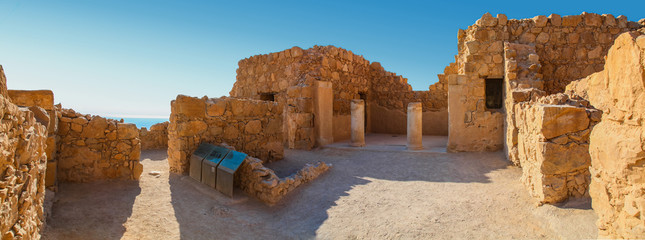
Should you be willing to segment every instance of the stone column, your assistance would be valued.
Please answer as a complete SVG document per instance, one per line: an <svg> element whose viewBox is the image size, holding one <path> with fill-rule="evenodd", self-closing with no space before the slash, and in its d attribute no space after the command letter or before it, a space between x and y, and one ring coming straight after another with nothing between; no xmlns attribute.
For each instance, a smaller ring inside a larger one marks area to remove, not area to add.
<svg viewBox="0 0 645 240"><path fill-rule="evenodd" d="M407 149L412 150L418 150L423 149L422 140L422 103L418 102L412 102L408 104L407 119Z"/></svg>
<svg viewBox="0 0 645 240"><path fill-rule="evenodd" d="M333 94L332 83L329 81L316 81L314 85L314 118L317 145L322 146L333 143Z"/></svg>
<svg viewBox="0 0 645 240"><path fill-rule="evenodd" d="M357 147L361 147L365 146L365 139L364 135L365 129L364 130L365 123L364 125L365 104L363 100L359 99L354 99L351 103L351 146Z"/></svg>

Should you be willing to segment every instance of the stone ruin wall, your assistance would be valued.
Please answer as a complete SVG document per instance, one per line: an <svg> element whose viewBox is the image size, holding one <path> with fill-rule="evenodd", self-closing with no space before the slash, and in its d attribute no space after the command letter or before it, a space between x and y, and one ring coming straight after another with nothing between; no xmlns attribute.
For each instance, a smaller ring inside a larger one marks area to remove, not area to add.
<svg viewBox="0 0 645 240"><path fill-rule="evenodd" d="M555 94L532 101L515 104L514 115L517 123L518 135L518 156L523 173L522 181L528 189L530 194L541 204L546 203L555 203L563 201L570 197L581 197L588 196L588 188L590 180L589 168L590 164L589 147L589 137L591 130L600 120L601 112L589 106L588 101L576 97L563 94Z"/></svg>
<svg viewBox="0 0 645 240"><path fill-rule="evenodd" d="M158 149L168 149L168 130L169 122L167 121L162 123L158 123L151 126L149 130L143 126L139 131L139 137L141 141L141 150Z"/></svg>
<svg viewBox="0 0 645 240"><path fill-rule="evenodd" d="M171 112L169 128L168 157L171 172L183 174L187 173L189 161L192 154L201 142L216 144L225 143L252 156L268 162L284 158L282 108L275 102L230 98L225 97L219 98L198 98L179 95L171 104Z"/></svg>
<svg viewBox="0 0 645 240"><path fill-rule="evenodd" d="M448 76L449 82L450 136L448 149L452 151L492 151L501 149L504 144L504 112L500 110L490 110L485 108L485 78L505 78L504 42L534 45L536 54L539 58L539 68L535 77L541 81L542 89L547 94L562 92L568 83L602 69L605 55L615 39L619 34L639 27L639 23L629 22L623 15L616 18L611 15L601 15L590 13L579 15L561 17L555 14L548 16L537 16L531 19L509 20L503 14L493 17L487 13L473 25L466 30L460 30L458 36L458 54L457 61L458 69L457 76Z"/></svg>
<svg viewBox="0 0 645 240"><path fill-rule="evenodd" d="M645 149L644 145L645 93L645 27L638 32L624 33L617 38L608 53L603 71L595 73L568 86L567 91L581 96L589 100L592 105L603 112L601 122L594 127L591 133L589 151L591 158L591 182L589 192L593 201L592 206L598 217L599 238L645 238Z"/></svg>
<svg viewBox="0 0 645 240"><path fill-rule="evenodd" d="M238 170L238 172L235 176L235 185L249 194L256 197L262 201L270 205L274 205L290 192L299 186L313 180L330 169L331 165L320 162L315 165L307 164L296 173L290 176L283 178L278 177L273 170L267 168L262 164L262 160L248 156Z"/></svg>
<svg viewBox="0 0 645 240"><path fill-rule="evenodd" d="M40 239L40 231L44 222L43 204L45 196L45 177L47 157L46 153L47 129L36 120L33 112L25 108L20 108L9 100L6 85L6 78L0 65L0 118L3 118L0 122L0 238L7 239L23 238L28 239Z"/></svg>
<svg viewBox="0 0 645 240"><path fill-rule="evenodd" d="M594 125L599 121L601 112L590 106L588 102L575 95L557 94L546 96L546 92L541 90L544 86L539 73L541 66L534 46L530 45L511 43L504 43L505 78L504 88L506 95L504 99L504 108L506 113L505 132L506 143L505 148L509 161L523 168L522 181L528 189L530 194L541 204L546 203L554 203L564 201L570 196L577 197L588 196L590 158L588 153L589 139L589 134Z"/></svg>
<svg viewBox="0 0 645 240"><path fill-rule="evenodd" d="M123 123L115 120L101 117L81 114L69 109L61 109L59 115L59 125L58 132L59 138L57 144L58 180L73 182L86 182L110 179L131 179L138 180L143 170L143 165L139 162L141 150L141 143L138 130L134 124Z"/></svg>
<svg viewBox="0 0 645 240"><path fill-rule="evenodd" d="M368 131L377 132L405 133L405 106L412 101L420 101L424 103L424 111L428 114L427 121L426 134L447 134L446 89L441 81L430 88L437 92L414 92L405 78L384 70L377 62L370 63L362 57L344 49L331 46L315 46L307 51L296 47L280 52L254 56L240 61L237 73L237 80L229 95L233 97L260 99L263 93L275 93L275 101L285 108L285 120L284 125L286 146L292 148L310 149L315 146L314 111L314 89L316 81L331 81L334 96L333 107L334 137L335 141L347 139L352 135L349 128L351 119L350 104L351 100L360 98L362 93L370 107L366 108ZM382 122L386 118L396 118L397 121Z"/></svg>

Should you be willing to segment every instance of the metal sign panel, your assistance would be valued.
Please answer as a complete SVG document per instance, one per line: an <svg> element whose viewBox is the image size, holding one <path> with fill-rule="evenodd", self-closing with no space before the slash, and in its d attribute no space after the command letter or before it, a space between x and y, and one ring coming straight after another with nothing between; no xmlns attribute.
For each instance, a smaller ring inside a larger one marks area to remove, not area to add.
<svg viewBox="0 0 645 240"><path fill-rule="evenodd" d="M213 146L213 151L206 157L202 163L201 174L202 175L201 182L213 188L217 187L216 186L217 176L217 168L221 161L229 154L230 150L222 147L217 146Z"/></svg>
<svg viewBox="0 0 645 240"><path fill-rule="evenodd" d="M229 197L233 197L234 178L234 174L241 165L247 156L247 154L235 151L231 151L222 161L217 168L217 172L216 176L217 178L216 185L216 189Z"/></svg>
<svg viewBox="0 0 645 240"><path fill-rule="evenodd" d="M212 151L213 151L215 146L205 143L201 143L198 147L193 153L189 161L189 176L194 179L201 182L202 163L203 159L209 155L210 155Z"/></svg>

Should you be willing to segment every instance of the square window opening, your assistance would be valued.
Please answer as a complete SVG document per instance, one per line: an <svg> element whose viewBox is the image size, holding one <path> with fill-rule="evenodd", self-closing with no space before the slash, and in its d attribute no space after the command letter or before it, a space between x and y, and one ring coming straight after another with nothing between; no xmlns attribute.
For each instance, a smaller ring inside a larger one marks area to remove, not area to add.
<svg viewBox="0 0 645 240"><path fill-rule="evenodd" d="M502 108L503 98L503 79L485 79L485 93L486 109L498 109Z"/></svg>
<svg viewBox="0 0 645 240"><path fill-rule="evenodd" d="M260 100L267 101L275 101L275 97L276 93L260 93Z"/></svg>

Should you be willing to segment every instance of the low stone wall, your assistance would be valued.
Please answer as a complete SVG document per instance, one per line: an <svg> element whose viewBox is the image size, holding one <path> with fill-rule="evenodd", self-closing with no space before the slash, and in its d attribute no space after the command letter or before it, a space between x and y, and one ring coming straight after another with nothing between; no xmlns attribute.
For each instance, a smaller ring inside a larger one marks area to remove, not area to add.
<svg viewBox="0 0 645 240"><path fill-rule="evenodd" d="M144 127L140 128L139 135L141 142L141 150L156 149L168 149L168 128L169 122L164 122L152 125L149 130Z"/></svg>
<svg viewBox="0 0 645 240"><path fill-rule="evenodd" d="M645 238L645 143L644 139L645 101L645 29L640 32L631 32L620 35L610 49L603 70L568 86L567 90L586 97L593 106L603 111L602 120L591 132L589 152L591 156L591 182L589 191L592 199L592 206L598 217L599 238L623 238L628 239Z"/></svg>
<svg viewBox="0 0 645 240"><path fill-rule="evenodd" d="M59 120L57 156L58 164L58 179L62 181L77 182L87 182L96 180L115 179L133 179L138 180L143 170L143 166L139 162L141 147L138 130L134 124L122 123L118 121L97 116L84 115L69 109L63 109Z"/></svg>
<svg viewBox="0 0 645 240"><path fill-rule="evenodd" d="M517 137L518 141L517 148L518 157L523 170L522 181L527 187L532 196L541 203L554 203L564 201L570 196L577 197L588 196L588 187L590 179L589 168L590 164L589 147L589 135L595 124L600 120L601 112L592 108L588 108L588 102L577 98L571 98L564 94L557 94L542 98L534 102L522 102L515 105L514 113L515 121L518 132Z"/></svg>
<svg viewBox="0 0 645 240"><path fill-rule="evenodd" d="M4 239L39 239L44 219L43 210L43 203L45 195L45 174L47 157L45 153L47 134L47 130L43 125L38 123L34 117L34 113L26 109L20 109L6 98L6 87L2 81L1 86L4 91L0 91L0 123L0 236ZM4 74L0 71L0 78L4 80Z"/></svg>
<svg viewBox="0 0 645 240"><path fill-rule="evenodd" d="M324 162L320 162L315 165L307 164L295 174L284 178L279 178L273 170L265 167L260 159L251 157L247 157L236 173L235 178L235 184L250 195L254 196L266 203L272 205L280 201L283 197L296 188L301 185L311 181L330 169L332 167Z"/></svg>
<svg viewBox="0 0 645 240"><path fill-rule="evenodd" d="M216 144L226 143L251 156L270 161L282 159L284 155L283 140L283 129L282 114L283 108L275 102L230 98L198 98L179 95L171 104L171 110L170 123L168 129L169 133L168 150L170 171L183 174L188 172L189 162L188 160L201 142Z"/></svg>

